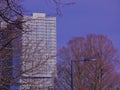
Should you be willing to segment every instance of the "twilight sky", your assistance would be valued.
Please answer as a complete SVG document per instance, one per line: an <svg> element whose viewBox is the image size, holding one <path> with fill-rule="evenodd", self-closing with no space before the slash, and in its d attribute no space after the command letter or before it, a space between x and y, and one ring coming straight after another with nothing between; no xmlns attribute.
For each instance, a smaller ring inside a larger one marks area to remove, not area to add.
<svg viewBox="0 0 120 90"><path fill-rule="evenodd" d="M85 36L85 35L90 33L95 34L102 34L108 36L108 38L112 40L115 47L118 49L118 50L120 54L120 0L75 0L76 2L76 4L75 5L65 6L62 7L62 12L63 16L57 16L57 40L58 48L59 48L66 44L68 40L69 40L76 36ZM55 11L54 7L55 7L53 3L49 3L47 2L48 0L26 0L22 2L27 12L25 13L28 15L32 14L34 12L43 12L47 14L48 15L54 15Z"/></svg>

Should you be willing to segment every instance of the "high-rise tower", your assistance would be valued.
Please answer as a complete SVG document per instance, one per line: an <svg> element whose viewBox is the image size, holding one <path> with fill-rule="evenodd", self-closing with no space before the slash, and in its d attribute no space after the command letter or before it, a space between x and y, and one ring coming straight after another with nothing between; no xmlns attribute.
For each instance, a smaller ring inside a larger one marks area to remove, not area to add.
<svg viewBox="0 0 120 90"><path fill-rule="evenodd" d="M46 13L33 13L33 16L25 16L21 19L18 19L18 24L16 23L17 27L19 23L19 21L21 21L25 23L20 23L20 32L18 29L17 33L12 26L13 34L10 36L14 36L16 32L18 36L17 39L12 42L13 64L10 64L14 66L13 71L13 76L14 76L18 79L14 79L18 82L14 85L20 85L19 90L54 90L54 80L56 76L56 36L56 18L54 17L49 17L44 14ZM5 28L7 24L4 22L2 22L1 25L2 28ZM16 77L15 75L16 73Z"/></svg>
<svg viewBox="0 0 120 90"><path fill-rule="evenodd" d="M37 90L54 90L54 79L56 75L56 18L54 17L48 17L43 13L33 13L33 16L31 17L25 17L22 19L26 22L23 25L23 31L25 31L22 36L22 70L26 72L24 73L23 73L22 77L20 80L21 83L26 83L20 86L20 88L24 90L26 89Z"/></svg>

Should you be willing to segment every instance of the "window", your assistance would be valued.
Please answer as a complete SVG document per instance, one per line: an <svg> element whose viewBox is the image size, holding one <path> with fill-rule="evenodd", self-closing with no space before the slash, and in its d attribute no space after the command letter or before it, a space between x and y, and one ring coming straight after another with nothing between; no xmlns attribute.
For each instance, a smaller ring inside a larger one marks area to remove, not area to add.
<svg viewBox="0 0 120 90"><path fill-rule="evenodd" d="M50 87L49 85L48 90L54 90L54 89L51 85Z"/></svg>

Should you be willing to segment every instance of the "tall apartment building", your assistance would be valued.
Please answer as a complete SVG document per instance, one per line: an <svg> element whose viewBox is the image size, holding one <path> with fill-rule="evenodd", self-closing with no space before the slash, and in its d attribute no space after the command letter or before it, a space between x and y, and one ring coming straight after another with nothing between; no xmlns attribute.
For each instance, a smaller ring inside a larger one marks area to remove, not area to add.
<svg viewBox="0 0 120 90"><path fill-rule="evenodd" d="M44 14L46 13L33 13L33 16L24 16L22 19L25 23L22 24L22 36L19 38L21 39L19 44L21 44L21 49L17 49L20 51L17 51L17 53L13 49L13 55L19 53L21 53L19 57L21 62L21 76L19 82L20 82L20 86L19 89L22 90L54 90L54 80L56 76L56 39L56 18L54 17L49 17ZM15 47L19 46L16 43ZM3 27L6 24L2 24Z"/></svg>
<svg viewBox="0 0 120 90"><path fill-rule="evenodd" d="M24 72L20 81L22 83L27 83L25 84L20 86L20 89L27 90L27 89L30 90L53 90L54 88L54 79L56 75L56 18L54 17L48 17L43 13L33 13L33 16L31 17L25 17L22 19L26 21L25 22L23 25L23 31L25 31L25 32L22 36L22 61L23 59L22 66L22 70L26 72L25 73Z"/></svg>

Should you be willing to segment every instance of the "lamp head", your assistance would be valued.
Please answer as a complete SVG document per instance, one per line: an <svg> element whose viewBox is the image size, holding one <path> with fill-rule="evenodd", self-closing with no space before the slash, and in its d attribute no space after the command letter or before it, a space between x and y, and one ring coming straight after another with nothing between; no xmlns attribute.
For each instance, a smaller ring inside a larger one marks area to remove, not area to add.
<svg viewBox="0 0 120 90"><path fill-rule="evenodd" d="M96 61L97 59L93 57L88 57L90 58L84 58L84 61Z"/></svg>

